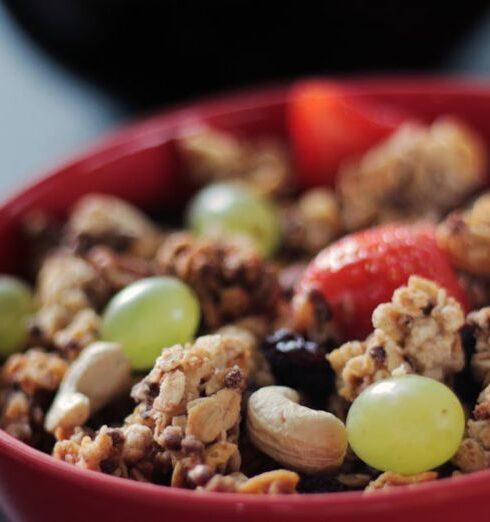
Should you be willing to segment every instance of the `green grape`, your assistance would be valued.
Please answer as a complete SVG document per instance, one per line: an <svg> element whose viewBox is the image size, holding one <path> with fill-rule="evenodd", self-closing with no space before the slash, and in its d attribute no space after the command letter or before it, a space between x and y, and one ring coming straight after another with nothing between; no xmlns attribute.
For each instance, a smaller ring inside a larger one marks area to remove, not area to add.
<svg viewBox="0 0 490 522"><path fill-rule="evenodd" d="M237 183L218 183L207 186L203 189L193 198L188 209L187 218L189 227L199 235L215 237L230 234L241 235L251 239L261 254L265 256L271 256L278 247L280 239L280 225L277 211L271 202L255 194L243 184Z"/></svg>
<svg viewBox="0 0 490 522"><path fill-rule="evenodd" d="M350 445L359 458L376 469L404 474L414 474L432 469L442 464L451 458L457 450L463 436L465 421L463 409L457 397L448 387L433 379L416 375L409 375L379 381L362 392L353 403L349 411L346 424Z"/></svg>
<svg viewBox="0 0 490 522"><path fill-rule="evenodd" d="M194 293L184 282L172 277L149 277L135 282L123 289L110 300L103 314L101 331L103 340L117 342L121 344L134 369L143 370L151 367L163 348L188 341L192 339L198 327L200 318L200 305Z"/></svg>
<svg viewBox="0 0 490 522"><path fill-rule="evenodd" d="M33 309L33 299L31 291L27 285L18 279L10 276L0 276L0 356L5 357L15 352L23 349L27 340L28 333L27 328L27 320Z"/></svg>

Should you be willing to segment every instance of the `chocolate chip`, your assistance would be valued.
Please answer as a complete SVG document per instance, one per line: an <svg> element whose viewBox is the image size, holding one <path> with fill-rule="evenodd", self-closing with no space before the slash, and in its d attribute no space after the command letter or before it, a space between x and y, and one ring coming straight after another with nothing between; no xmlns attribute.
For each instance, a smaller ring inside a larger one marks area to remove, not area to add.
<svg viewBox="0 0 490 522"><path fill-rule="evenodd" d="M183 433L181 428L176 426L167 426L163 432L163 440L165 448L172 450L180 450L183 437Z"/></svg>
<svg viewBox="0 0 490 522"><path fill-rule="evenodd" d="M116 462L112 459L105 459L100 462L100 468L102 472L107 474L111 474L116 470L117 466Z"/></svg>
<svg viewBox="0 0 490 522"><path fill-rule="evenodd" d="M116 429L110 429L107 434L111 437L113 444L113 446L119 446L123 444L125 440L125 438L123 433L120 429L114 428Z"/></svg>
<svg viewBox="0 0 490 522"><path fill-rule="evenodd" d="M414 321L413 317L411 317L407 315L401 315L399 321L400 326L407 329L407 330L411 328L413 324Z"/></svg>
<svg viewBox="0 0 490 522"><path fill-rule="evenodd" d="M159 383L151 382L148 386L148 393L151 398L155 398L159 395L160 391L160 387Z"/></svg>
<svg viewBox="0 0 490 522"><path fill-rule="evenodd" d="M209 465L199 464L192 469L188 472L188 478L191 482L197 486L204 486L211 479L214 474L212 469Z"/></svg>
<svg viewBox="0 0 490 522"><path fill-rule="evenodd" d="M435 305L433 302L429 301L422 309L423 314L427 316L429 316L431 313L435 306Z"/></svg>
<svg viewBox="0 0 490 522"><path fill-rule="evenodd" d="M38 337L42 336L42 330L38 324L34 323L28 326L28 328L30 335Z"/></svg>
<svg viewBox="0 0 490 522"><path fill-rule="evenodd" d="M199 453L204 451L204 444L196 438L188 434L182 441L181 448L187 453Z"/></svg>
<svg viewBox="0 0 490 522"><path fill-rule="evenodd" d="M370 347L369 352L370 356L379 364L381 364L385 361L386 357L386 353L385 349L381 346L375 346L371 348Z"/></svg>
<svg viewBox="0 0 490 522"><path fill-rule="evenodd" d="M228 370L225 375L224 379L224 383L227 388L241 388L244 383L244 376L242 372L239 367L235 366Z"/></svg>

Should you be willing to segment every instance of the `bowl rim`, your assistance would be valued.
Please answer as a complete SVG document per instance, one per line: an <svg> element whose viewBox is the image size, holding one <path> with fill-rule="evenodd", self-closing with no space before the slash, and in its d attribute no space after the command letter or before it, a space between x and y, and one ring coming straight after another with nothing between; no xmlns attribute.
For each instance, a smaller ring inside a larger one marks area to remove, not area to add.
<svg viewBox="0 0 490 522"><path fill-rule="evenodd" d="M286 102L290 87L297 81L307 81L332 82L348 89L349 95L355 97L375 94L388 91L392 94L407 95L432 95L480 97L486 98L490 97L490 77L455 73L440 75L396 74L373 74L330 76L306 76L283 82L274 82L238 89L218 91L211 95L192 98L137 116L135 120L126 121L103 133L87 145L80 148L78 152L71 153L55 162L54 166L42 169L38 175L0 195L0 210L11 206L18 198L67 169L88 161L105 162L120 148L127 147L137 136L139 140L146 136L150 139L156 132L160 140L173 137L177 123L179 126L187 119L190 123L200 117L209 117L236 111L238 106L243 110L254 110L258 108Z"/></svg>
<svg viewBox="0 0 490 522"><path fill-rule="evenodd" d="M367 494L361 491L314 493L303 495L252 495L232 493L199 492L125 479L83 469L56 459L49 455L27 445L0 429L0 451L19 464L57 476L64 481L76 483L85 489L97 488L108 492L118 490L137 495L146 502L176 504L199 502L199 508L228 511L233 508L242 507L299 510L303 513L313 511L320 507L351 509L356 506L382 509L395 502L398 507L417 505L432 505L437 501L465 499L489 491L490 469L460 476L445 478L412 486L399 487ZM238 108L255 110L261 106L285 103L291 82L258 88L246 88L189 101L167 108L153 115L122 126L97 139L93 145L54 168L46 171L0 200L0 216L4 210L13 209L30 193L53 178L63 175L64 170L86 162L104 162L129 146L133 140L152 136L156 131L159 140L174 137L176 125L187 117L191 120L196 118L233 112ZM490 98L490 82L489 78L460 76L377 75L373 76L345 76L338 78L316 76L304 79L315 81L333 81L349 88L353 96L388 92L403 95L435 95Z"/></svg>

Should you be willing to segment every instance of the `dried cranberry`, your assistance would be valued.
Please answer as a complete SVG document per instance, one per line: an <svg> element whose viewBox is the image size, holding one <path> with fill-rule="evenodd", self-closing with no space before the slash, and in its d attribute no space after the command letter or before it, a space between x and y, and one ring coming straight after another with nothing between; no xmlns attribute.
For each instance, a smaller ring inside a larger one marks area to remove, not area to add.
<svg viewBox="0 0 490 522"><path fill-rule="evenodd" d="M279 384L283 384L309 393L314 397L325 396L331 389L333 381L333 375L330 366L325 357L331 347L327 343L321 344L307 339L298 333L287 329L281 329L266 338L263 346L264 352L269 362L271 369Z"/></svg>

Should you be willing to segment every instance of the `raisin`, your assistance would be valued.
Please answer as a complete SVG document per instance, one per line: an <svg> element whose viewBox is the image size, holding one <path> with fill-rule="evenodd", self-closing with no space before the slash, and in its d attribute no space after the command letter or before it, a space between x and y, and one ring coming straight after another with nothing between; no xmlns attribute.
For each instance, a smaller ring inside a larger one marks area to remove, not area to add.
<svg viewBox="0 0 490 522"><path fill-rule="evenodd" d="M325 357L331 347L326 343L321 344L307 339L299 333L286 329L281 329L266 338L263 347L264 352L278 383L306 392L316 398L326 396L332 388L333 376L330 366Z"/></svg>

